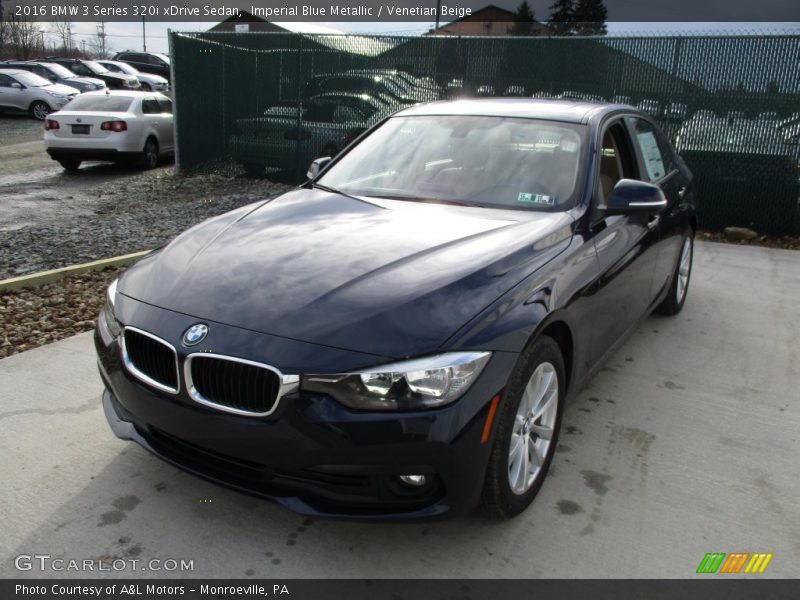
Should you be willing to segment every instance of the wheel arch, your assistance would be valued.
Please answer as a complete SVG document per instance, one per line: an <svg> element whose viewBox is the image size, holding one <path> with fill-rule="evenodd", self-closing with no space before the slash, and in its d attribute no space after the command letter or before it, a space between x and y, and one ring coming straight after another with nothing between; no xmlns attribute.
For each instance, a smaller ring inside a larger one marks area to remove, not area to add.
<svg viewBox="0 0 800 600"><path fill-rule="evenodd" d="M544 319L529 337L525 345L526 349L538 339L543 336L549 337L555 341L559 348L564 362L566 394L570 392L572 385L575 361L575 340L572 328L562 314L555 312Z"/></svg>

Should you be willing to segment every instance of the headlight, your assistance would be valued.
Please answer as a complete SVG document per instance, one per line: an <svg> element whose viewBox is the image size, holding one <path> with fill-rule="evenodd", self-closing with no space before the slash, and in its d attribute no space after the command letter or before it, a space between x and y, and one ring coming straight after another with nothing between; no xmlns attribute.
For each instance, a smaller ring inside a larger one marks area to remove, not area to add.
<svg viewBox="0 0 800 600"><path fill-rule="evenodd" d="M49 91L47 91L48 94L58 100L67 102L66 101L69 99L68 96L64 95L60 93Z"/></svg>
<svg viewBox="0 0 800 600"><path fill-rule="evenodd" d="M105 318L107 326L110 332L115 338L121 334L122 327L116 317L115 308L116 293L118 281L118 279L116 279L109 285L106 296L106 301L104 309Z"/></svg>
<svg viewBox="0 0 800 600"><path fill-rule="evenodd" d="M491 356L491 352L454 352L429 357L394 363L358 372L326 375L310 374L302 376L301 385L303 390L327 394L350 408L365 410L411 410L440 407L452 403L464 394L481 372Z"/></svg>

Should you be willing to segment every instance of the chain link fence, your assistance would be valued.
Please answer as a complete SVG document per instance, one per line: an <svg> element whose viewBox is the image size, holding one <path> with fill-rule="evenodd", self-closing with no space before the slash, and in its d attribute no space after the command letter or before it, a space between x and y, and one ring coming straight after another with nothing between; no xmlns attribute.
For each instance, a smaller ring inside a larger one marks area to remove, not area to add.
<svg viewBox="0 0 800 600"><path fill-rule="evenodd" d="M170 37L177 122L178 170L241 168L252 176L269 176L299 183L312 159L337 153L361 132L391 112L418 102L457 97L519 97L579 99L630 104L654 116L694 172L700 225L711 230L738 225L773 235L800 235L800 34L576 38L322 35L286 33L172 33Z"/></svg>

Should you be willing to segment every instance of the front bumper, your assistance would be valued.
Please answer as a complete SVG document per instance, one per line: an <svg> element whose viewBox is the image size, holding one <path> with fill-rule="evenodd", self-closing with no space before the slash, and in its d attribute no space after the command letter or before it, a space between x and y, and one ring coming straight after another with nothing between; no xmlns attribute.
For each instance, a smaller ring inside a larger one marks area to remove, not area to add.
<svg viewBox="0 0 800 600"><path fill-rule="evenodd" d="M119 438L135 441L157 456L189 472L240 491L271 499L303 515L359 519L427 519L469 512L478 502L492 442L480 443L490 400L501 388L516 356L497 352L468 393L456 403L441 409L408 413L367 413L351 411L327 397L300 391L283 397L274 413L267 417L248 417L223 412L195 403L183 389L176 395L162 393L135 379L122 365L118 341L110 335L101 312L95 336L100 372L106 386L102 403L111 428ZM209 323L216 337L213 350L242 357L249 347L259 347L269 356L281 356L290 362L302 356L316 363L360 360L352 353L324 348ZM180 336L196 319L125 299L125 305L137 304L133 326L156 331L181 351ZM404 474L426 474L429 483L420 489L400 485L398 476ZM291 365L275 365L292 373ZM167 327L156 327L168 321L174 323Z"/></svg>

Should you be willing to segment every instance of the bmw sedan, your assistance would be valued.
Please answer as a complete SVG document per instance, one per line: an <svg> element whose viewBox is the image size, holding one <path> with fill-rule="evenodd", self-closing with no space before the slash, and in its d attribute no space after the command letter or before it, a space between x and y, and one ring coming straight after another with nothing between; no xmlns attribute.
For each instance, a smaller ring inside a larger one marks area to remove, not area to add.
<svg viewBox="0 0 800 600"><path fill-rule="evenodd" d="M685 304L691 269L695 221L690 173L651 119L630 106L522 99L478 99L420 105L399 112L370 128L333 159L315 160L304 186L203 222L140 261L111 285L95 333L106 418L117 437L136 442L172 464L210 480L274 500L301 514L354 518L413 519L456 515L481 504L491 517L508 518L523 511L541 488L556 447L565 404L651 311L674 316Z"/></svg>

